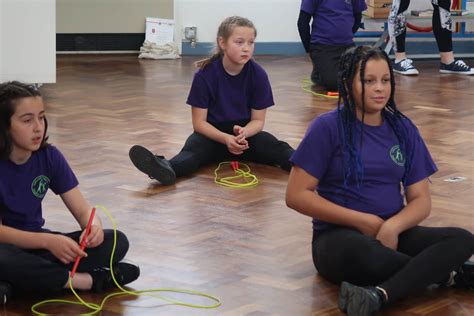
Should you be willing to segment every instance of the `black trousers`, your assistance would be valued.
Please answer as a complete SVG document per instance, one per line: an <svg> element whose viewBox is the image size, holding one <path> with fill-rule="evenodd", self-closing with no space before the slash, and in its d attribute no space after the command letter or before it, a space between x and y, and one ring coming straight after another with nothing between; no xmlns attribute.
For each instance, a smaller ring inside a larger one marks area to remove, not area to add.
<svg viewBox="0 0 474 316"><path fill-rule="evenodd" d="M331 282L338 284L343 281L347 281L353 284L361 286L380 286L387 291L390 303L402 298L411 292L445 280L449 277L450 272L457 269L470 258L474 251L474 238L471 232L458 228L440 228L416 226L399 235L399 241L397 250L393 250L384 246L376 239L365 235L356 230L341 227L313 233L312 251L314 264L319 273Z"/></svg>
<svg viewBox="0 0 474 316"><path fill-rule="evenodd" d="M433 11L432 22L433 32L438 46L439 52L449 52L453 51L452 38L452 32L448 29L442 26L440 14L440 7L447 11L450 11L451 0L438 0L436 5L432 0ZM400 35L396 37L397 52L405 52L406 32L406 28ZM395 0L400 2L399 10L397 14L400 14L404 12L408 9L411 0Z"/></svg>
<svg viewBox="0 0 474 316"><path fill-rule="evenodd" d="M195 132L189 136L182 150L174 157L170 161L172 167L175 172L177 177L189 175L196 171L200 167L212 163L228 160L248 161L272 165L276 165L289 172L291 168L289 159L295 150L285 142L279 140L270 133L262 131L247 139L249 144L249 149L245 150L242 155L234 155L229 152L226 145L220 143L212 140L200 134ZM220 130L232 134L232 128L233 124L227 124L224 126L215 126ZM243 126L246 124L242 123L237 125Z"/></svg>
<svg viewBox="0 0 474 316"><path fill-rule="evenodd" d="M315 84L323 86L329 91L338 91L337 82L337 78L339 62L341 56L346 50L355 45L332 45L310 44L310 51L313 67L311 79Z"/></svg>
<svg viewBox="0 0 474 316"><path fill-rule="evenodd" d="M2 243L0 246L0 280L11 284L15 293L19 293L36 291L49 292L58 292L62 290L69 277L69 273L74 263L66 265L57 259L52 253L45 249L35 250L22 249L12 245ZM101 267L108 267L110 264L110 258L113 245L113 230L104 230L104 240L102 244L94 248L86 248L87 257L82 258L76 272L88 272ZM127 237L121 232L117 230L117 241L113 263L118 262L123 259L128 250L129 246ZM78 242L82 231L78 231L70 233L63 234Z"/></svg>

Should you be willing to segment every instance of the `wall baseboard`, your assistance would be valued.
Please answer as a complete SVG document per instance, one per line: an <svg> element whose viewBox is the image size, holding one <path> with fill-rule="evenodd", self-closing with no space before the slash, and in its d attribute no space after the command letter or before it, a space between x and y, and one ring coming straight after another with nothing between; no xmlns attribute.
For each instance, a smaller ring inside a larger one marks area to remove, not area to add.
<svg viewBox="0 0 474 316"><path fill-rule="evenodd" d="M138 52L144 41L145 37L145 33L87 33L85 34L56 34L56 51L59 53L101 53ZM302 44L299 42L256 42L255 55L271 55L294 56L305 54ZM434 38L430 38L413 37L407 39L406 47L410 58L431 58L439 56L438 50ZM210 55L214 47L215 43L205 42L198 42L193 48L190 42L182 41L182 56L203 56ZM459 57L474 57L474 38L465 38L453 37L453 43L455 55ZM377 37L357 37L355 40L358 45L362 44L371 45L376 41Z"/></svg>
<svg viewBox="0 0 474 316"><path fill-rule="evenodd" d="M254 55L286 55L288 56L301 55L305 54L302 44L299 42L256 42ZM407 39L406 46L406 50L410 57L416 58L419 54L421 58L426 58L429 56L435 57L440 55L435 40L427 39L413 38L415 39ZM197 43L193 48L189 42L182 42L182 55L210 55L214 47L215 43ZM453 41L455 56L474 57L474 39L458 39L454 38ZM375 43L376 38L356 38L356 45L371 45Z"/></svg>
<svg viewBox="0 0 474 316"><path fill-rule="evenodd" d="M95 34L89 33L84 34L56 34L56 52L75 51L117 51L115 50L124 51L139 51L144 41L145 37L145 33L99 33Z"/></svg>

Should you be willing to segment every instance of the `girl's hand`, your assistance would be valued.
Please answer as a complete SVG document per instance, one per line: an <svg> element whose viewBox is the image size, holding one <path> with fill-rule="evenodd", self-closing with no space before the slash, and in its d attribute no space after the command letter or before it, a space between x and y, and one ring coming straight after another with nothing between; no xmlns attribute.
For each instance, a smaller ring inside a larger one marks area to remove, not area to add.
<svg viewBox="0 0 474 316"><path fill-rule="evenodd" d="M370 236L375 238L377 235L380 229L384 223L383 219L375 215L366 213L362 213L364 217L364 222L363 220L362 224L357 227L359 231L363 233L365 235Z"/></svg>
<svg viewBox="0 0 474 316"><path fill-rule="evenodd" d="M98 246L102 243L104 239L104 235L103 231L101 227L97 225L92 225L91 228L90 232L87 238L86 239L86 247L89 248L93 248ZM85 233L85 228L80 237L80 240L82 240L83 236Z"/></svg>
<svg viewBox="0 0 474 316"><path fill-rule="evenodd" d="M233 128L234 135L238 136L239 135L244 134L245 130L245 128L238 125L234 125ZM245 138L245 135L244 136Z"/></svg>
<svg viewBox="0 0 474 316"><path fill-rule="evenodd" d="M245 143L243 144L238 143L237 138L237 137L230 135L226 138L226 145L230 153L234 154L235 155L239 155L243 153L245 151L244 150L248 149L248 144L246 140L245 139Z"/></svg>
<svg viewBox="0 0 474 316"><path fill-rule="evenodd" d="M57 258L64 264L68 264L74 261L77 256L84 257L88 255L80 248L79 244L69 237L63 235L55 234L48 234L48 239L46 248Z"/></svg>
<svg viewBox="0 0 474 316"><path fill-rule="evenodd" d="M398 246L398 236L399 236L398 232L391 228L391 226L385 222L381 227L379 231L376 236L376 239L380 241L383 245L394 250L396 250Z"/></svg>
<svg viewBox="0 0 474 316"><path fill-rule="evenodd" d="M248 149L248 141L246 140L247 136L246 129L243 127L236 125L233 128L234 133L236 136L236 141L241 145L246 145Z"/></svg>

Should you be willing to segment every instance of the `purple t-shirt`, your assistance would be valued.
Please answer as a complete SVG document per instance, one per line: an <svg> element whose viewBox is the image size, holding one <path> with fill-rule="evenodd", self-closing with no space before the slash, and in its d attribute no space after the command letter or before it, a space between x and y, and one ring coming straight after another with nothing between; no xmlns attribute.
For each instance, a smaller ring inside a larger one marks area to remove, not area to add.
<svg viewBox="0 0 474 316"><path fill-rule="evenodd" d="M227 73L223 66L221 57L213 61L202 70L198 70L195 74L186 104L196 107L208 109L207 120L210 123L220 123L240 121L248 121L251 117L251 109L260 110L272 106L274 103L272 91L268 77L264 69L251 59L247 62L240 73L234 76Z"/></svg>
<svg viewBox="0 0 474 316"><path fill-rule="evenodd" d="M62 154L56 147L50 145L33 153L29 160L25 163L21 165L17 165L9 160L0 160L0 217L3 225L27 231L41 231L45 221L42 216L42 208L41 203L49 188L56 194L63 194L74 188L78 185L78 181Z"/></svg>
<svg viewBox="0 0 474 316"><path fill-rule="evenodd" d="M352 30L354 23L354 14L366 10L367 6L364 0L302 0L301 6L300 10L308 13L313 17L311 33L311 43L315 44L334 45L349 45L353 44L353 34Z"/></svg>
<svg viewBox="0 0 474 316"><path fill-rule="evenodd" d="M319 180L317 191L319 195L334 203L351 209L376 215L384 219L389 218L399 212L404 206L404 197L401 191L401 184L405 169L405 158L401 153L398 139L391 125L385 119L381 126L363 126L363 140L361 154L361 159L363 167L363 179L359 188L352 177L346 189L343 184L343 169L341 147L338 125L337 110L333 110L318 117L311 123L302 142L292 156L290 160L293 164L301 168ZM411 165L407 178L407 185L413 184L434 174L437 170L428 150L415 126L407 119L403 119L402 123L408 139L406 147L410 157ZM314 229L319 230L325 229L330 226L321 220L313 219ZM363 123L356 121L356 129L360 131ZM356 133L356 139L360 139L360 133Z"/></svg>

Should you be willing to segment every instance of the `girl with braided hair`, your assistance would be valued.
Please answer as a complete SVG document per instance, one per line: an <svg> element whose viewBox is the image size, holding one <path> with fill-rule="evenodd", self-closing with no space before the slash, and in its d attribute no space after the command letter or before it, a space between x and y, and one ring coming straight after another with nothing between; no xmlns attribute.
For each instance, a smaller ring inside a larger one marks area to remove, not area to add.
<svg viewBox="0 0 474 316"><path fill-rule="evenodd" d="M394 76L388 56L379 48L362 46L348 49L341 57L339 68L339 104L337 108L316 118L309 127L304 138L290 160L293 165L289 178L286 196L287 205L299 212L313 218L313 232L312 251L314 264L320 275L333 283L341 284L339 308L350 315L374 315L385 305L392 303L414 291L435 283L462 286L469 286L474 279L473 266L466 262L474 252L474 241L472 233L459 228L447 228L425 227L418 225L430 214L431 204L428 177L435 173L437 169L415 125L398 110L394 100L395 88Z"/></svg>

